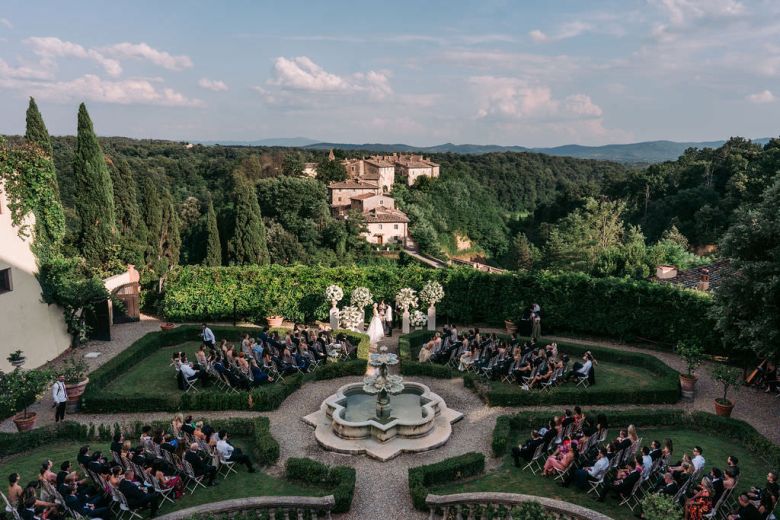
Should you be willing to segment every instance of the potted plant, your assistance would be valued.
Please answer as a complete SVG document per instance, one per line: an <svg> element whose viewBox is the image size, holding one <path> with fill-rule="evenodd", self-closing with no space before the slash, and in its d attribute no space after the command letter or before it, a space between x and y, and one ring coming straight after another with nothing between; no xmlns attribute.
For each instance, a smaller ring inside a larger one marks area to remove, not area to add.
<svg viewBox="0 0 780 520"><path fill-rule="evenodd" d="M695 393L695 386L698 378L693 372L704 362L704 351L698 344L690 342L679 341L676 348L678 354L685 363L687 372L679 376L683 396L687 398L693 398Z"/></svg>
<svg viewBox="0 0 780 520"><path fill-rule="evenodd" d="M68 406L72 408L76 408L80 399L84 392L89 381L87 375L88 367L86 363L82 358L78 357L74 354L69 357L65 362L62 372L65 378L65 386L68 399Z"/></svg>
<svg viewBox="0 0 780 520"><path fill-rule="evenodd" d="M166 332L175 328L175 324L171 322L165 322L160 324L160 329L164 332Z"/></svg>
<svg viewBox="0 0 780 520"><path fill-rule="evenodd" d="M16 426L18 431L29 431L34 427L37 417L37 413L28 411L28 406L35 401L46 387L48 381L51 377L48 371L42 370L36 370L24 371L18 368L7 374L0 374L0 416L5 417L13 414L22 407L22 412L14 414L12 419Z"/></svg>
<svg viewBox="0 0 780 520"><path fill-rule="evenodd" d="M26 362L26 358L23 354L22 350L16 350L10 354L7 358L7 360L10 364L16 368L20 367Z"/></svg>
<svg viewBox="0 0 780 520"><path fill-rule="evenodd" d="M518 327L511 318L507 318L504 320L506 332L510 334L516 333L518 331Z"/></svg>
<svg viewBox="0 0 780 520"><path fill-rule="evenodd" d="M284 318L279 304L273 304L267 309L267 314L265 318L267 323L270 328L277 328L282 326Z"/></svg>
<svg viewBox="0 0 780 520"><path fill-rule="evenodd" d="M735 391L738 391L742 382L742 373L739 369L722 364L718 364L713 368L712 373L713 378L723 386L723 398L715 398L715 408L717 416L730 417L734 403L727 399L727 394L728 390L733 387Z"/></svg>

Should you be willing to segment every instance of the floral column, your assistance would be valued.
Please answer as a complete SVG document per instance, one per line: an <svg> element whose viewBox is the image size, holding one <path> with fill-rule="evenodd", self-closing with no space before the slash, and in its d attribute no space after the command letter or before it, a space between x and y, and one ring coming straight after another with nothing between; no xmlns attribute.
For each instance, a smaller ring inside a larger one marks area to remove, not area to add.
<svg viewBox="0 0 780 520"><path fill-rule="evenodd" d="M332 306L329 312L329 320L331 329L335 330L339 328L339 311L336 304L343 298L343 291L338 285L331 285L326 288L325 295L327 300L331 301Z"/></svg>
<svg viewBox="0 0 780 520"><path fill-rule="evenodd" d="M416 292L410 288L403 288L396 294L396 303L402 310L402 334L408 334L410 331L410 315L409 308L417 308L418 302Z"/></svg>
<svg viewBox="0 0 780 520"><path fill-rule="evenodd" d="M422 302L428 305L427 327L429 331L436 331L436 312L435 305L443 299L444 294L443 287L437 281L431 280L428 281L420 292L419 297Z"/></svg>

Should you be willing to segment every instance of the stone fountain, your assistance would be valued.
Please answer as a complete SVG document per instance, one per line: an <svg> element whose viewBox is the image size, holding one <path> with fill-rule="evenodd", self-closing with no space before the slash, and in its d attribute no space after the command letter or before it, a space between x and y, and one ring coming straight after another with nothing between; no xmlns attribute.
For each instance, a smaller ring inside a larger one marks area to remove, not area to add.
<svg viewBox="0 0 780 520"><path fill-rule="evenodd" d="M398 364L398 357L382 346L378 353L371 353L368 362L371 374L366 376L363 381L344 385L334 394L325 399L318 411L303 418L305 422L315 427L315 438L324 449L349 454L364 454L382 461L391 459L404 452L419 452L436 448L447 442L452 432L452 424L462 418L462 414L448 408L444 400L425 385L414 382L404 382L400 376L388 374L388 367Z"/></svg>

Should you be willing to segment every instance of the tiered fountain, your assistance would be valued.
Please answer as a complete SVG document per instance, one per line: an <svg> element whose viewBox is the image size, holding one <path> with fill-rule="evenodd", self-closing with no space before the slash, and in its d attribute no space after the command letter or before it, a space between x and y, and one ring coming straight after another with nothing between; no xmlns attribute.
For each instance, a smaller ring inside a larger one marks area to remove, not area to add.
<svg viewBox="0 0 780 520"><path fill-rule="evenodd" d="M319 411L304 417L304 421L315 427L315 436L319 444L328 450L352 454L364 454L382 461L388 460L404 452L416 452L430 450L446 443L452 432L451 424L461 419L462 414L448 408L443 399L423 384L412 382L404 382L400 376L388 375L388 367L398 363L398 357L382 347L379 352L370 354L369 363L373 374L365 377L362 383L357 382L342 386L335 394L325 399Z"/></svg>

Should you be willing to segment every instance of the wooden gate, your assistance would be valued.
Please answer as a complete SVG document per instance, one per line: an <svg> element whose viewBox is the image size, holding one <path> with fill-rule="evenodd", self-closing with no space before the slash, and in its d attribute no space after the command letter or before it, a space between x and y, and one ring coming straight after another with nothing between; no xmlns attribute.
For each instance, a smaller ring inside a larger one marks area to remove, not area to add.
<svg viewBox="0 0 780 520"><path fill-rule="evenodd" d="M125 309L121 309L117 307L113 309L113 323L123 323L140 321L140 286L138 282L132 282L118 287L112 291L112 296L122 301Z"/></svg>

